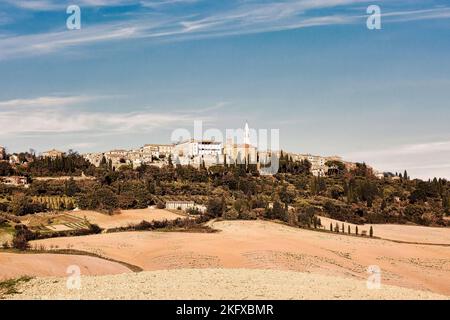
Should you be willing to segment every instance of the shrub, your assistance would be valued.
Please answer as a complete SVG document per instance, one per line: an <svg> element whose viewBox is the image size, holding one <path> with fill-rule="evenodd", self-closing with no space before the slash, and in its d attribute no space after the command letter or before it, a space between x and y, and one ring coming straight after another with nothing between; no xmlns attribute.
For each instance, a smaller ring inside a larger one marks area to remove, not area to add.
<svg viewBox="0 0 450 320"><path fill-rule="evenodd" d="M226 205L225 207L225 202L223 198L213 198L208 201L207 210L208 215L209 215L212 217L220 217L223 215Z"/></svg>
<svg viewBox="0 0 450 320"><path fill-rule="evenodd" d="M27 239L25 235L20 233L15 235L12 241L12 247L23 251L27 250L30 247Z"/></svg>
<svg viewBox="0 0 450 320"><path fill-rule="evenodd" d="M157 203L156 207L159 209L164 209L165 208L165 204L164 203L160 201L160 202Z"/></svg>

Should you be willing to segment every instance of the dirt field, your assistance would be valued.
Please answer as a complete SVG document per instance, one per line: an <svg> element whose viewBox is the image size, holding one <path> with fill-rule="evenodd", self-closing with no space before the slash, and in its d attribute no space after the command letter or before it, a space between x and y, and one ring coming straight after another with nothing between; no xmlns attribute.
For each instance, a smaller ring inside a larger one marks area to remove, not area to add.
<svg viewBox="0 0 450 320"><path fill-rule="evenodd" d="M389 239L401 241L421 243L427 243L446 244L450 245L450 228L440 228L419 226L386 224L373 224L374 236L385 239ZM324 217L320 217L322 225L328 230L329 230L330 221L333 225L333 229L336 223L336 221L341 229L342 222L340 221ZM369 234L370 225L358 225L358 230L361 235L363 229ZM351 233L354 234L356 225L347 223L344 223L345 233L347 233L348 224L351 226Z"/></svg>
<svg viewBox="0 0 450 320"><path fill-rule="evenodd" d="M177 218L184 218L184 216L162 209L138 209L134 210L122 210L119 214L109 215L93 211L86 211L82 210L76 211L69 211L53 213L42 213L24 216L20 218L22 222L34 231L48 232L49 231L63 231L87 228L86 219L91 223L96 224L105 229L128 226L130 224L136 224L144 220L148 221L159 220L173 220Z"/></svg>
<svg viewBox="0 0 450 320"><path fill-rule="evenodd" d="M111 262L98 258L86 256L55 254L19 254L0 252L0 279L4 279L17 278L23 276L66 276L67 268L72 265L76 265L80 267L81 273L87 275L104 275L125 273L131 271L120 263Z"/></svg>
<svg viewBox="0 0 450 320"><path fill-rule="evenodd" d="M66 284L67 279L59 278L33 279L17 288L24 293L8 297L12 299L187 299L205 300L214 299L256 300L261 299L446 299L447 297L421 291L383 285L380 289L368 289L364 281L296 272L269 270L232 269L181 269L95 277L82 277L80 290L68 290Z"/></svg>
<svg viewBox="0 0 450 320"><path fill-rule="evenodd" d="M162 209L135 209L133 210L122 210L120 214L110 215L112 216L92 211L74 211L69 213L68 215L83 219L86 218L91 223L96 224L105 229L128 226L130 224L137 224L144 220L149 222L155 220L174 220L178 218L184 218L184 216Z"/></svg>
<svg viewBox="0 0 450 320"><path fill-rule="evenodd" d="M142 267L145 270L157 270L187 268L234 268L287 270L364 280L368 278L367 268L372 265L380 266L382 276L382 283L420 290L426 290L450 296L450 247L395 243L388 241L298 229L270 222L260 221L223 221L212 223L213 227L221 230L221 232L209 234L162 232L133 232L93 235L81 237L48 239L39 241L47 246L56 245L63 248L70 244L75 249L89 251Z"/></svg>

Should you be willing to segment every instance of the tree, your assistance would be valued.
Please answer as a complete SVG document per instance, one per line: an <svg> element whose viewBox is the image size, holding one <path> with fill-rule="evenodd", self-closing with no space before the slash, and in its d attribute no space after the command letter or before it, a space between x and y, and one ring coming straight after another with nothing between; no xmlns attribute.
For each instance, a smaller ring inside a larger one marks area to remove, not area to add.
<svg viewBox="0 0 450 320"><path fill-rule="evenodd" d="M342 223L342 233L345 233L345 230L344 223Z"/></svg>
<svg viewBox="0 0 450 320"><path fill-rule="evenodd" d="M405 170L403 175L403 179L405 180L409 180L409 177L407 171Z"/></svg>
<svg viewBox="0 0 450 320"><path fill-rule="evenodd" d="M207 213L212 217L220 217L222 216L224 212L226 207L225 202L223 197L221 198L213 198L208 201L207 208Z"/></svg>
<svg viewBox="0 0 450 320"><path fill-rule="evenodd" d="M330 231L333 231L333 227L331 221L330 224Z"/></svg>
<svg viewBox="0 0 450 320"><path fill-rule="evenodd" d="M442 205L444 209L444 212L448 215L450 212L450 198L448 194L449 193L445 193L442 197Z"/></svg>
<svg viewBox="0 0 450 320"><path fill-rule="evenodd" d="M383 212L386 208L387 206L386 200L383 198L380 208Z"/></svg>
<svg viewBox="0 0 450 320"><path fill-rule="evenodd" d="M335 232L338 233L339 233L339 226L337 222L336 223L335 228Z"/></svg>
<svg viewBox="0 0 450 320"><path fill-rule="evenodd" d="M11 204L12 213L15 215L20 216L21 216L38 212L42 212L46 211L46 206L43 204L35 202L33 202L32 198L26 195L22 194L18 194L13 197Z"/></svg>
<svg viewBox="0 0 450 320"><path fill-rule="evenodd" d="M117 195L113 191L110 187L103 186L83 194L78 198L78 203L81 209L98 210L106 213L111 214L116 210L119 209L119 200Z"/></svg>
<svg viewBox="0 0 450 320"><path fill-rule="evenodd" d="M373 237L373 228L371 225L369 233L370 237Z"/></svg>
<svg viewBox="0 0 450 320"><path fill-rule="evenodd" d="M271 214L274 219L279 219L279 220L287 222L288 220L288 213L286 207L287 206L283 207L282 205L279 201L275 201L273 204L272 213L273 214Z"/></svg>
<svg viewBox="0 0 450 320"><path fill-rule="evenodd" d="M15 232L14 237L12 241L12 247L19 250L23 251L29 249L29 245L28 241L33 239L34 235L26 226L22 225L16 225L15 228Z"/></svg>
<svg viewBox="0 0 450 320"><path fill-rule="evenodd" d="M8 162L4 161L0 161L0 176L10 176L15 174L15 170L14 169Z"/></svg>
<svg viewBox="0 0 450 320"><path fill-rule="evenodd" d="M351 228L349 224L348 227L348 234L351 234Z"/></svg>
<svg viewBox="0 0 450 320"><path fill-rule="evenodd" d="M25 236L26 235L20 234L16 234L18 235L15 235L12 241L12 247L19 250L24 251L30 248L28 241Z"/></svg>
<svg viewBox="0 0 450 320"><path fill-rule="evenodd" d="M65 194L70 197L74 196L76 193L80 191L80 190L77 185L72 176L70 179L65 182Z"/></svg>
<svg viewBox="0 0 450 320"><path fill-rule="evenodd" d="M356 235L358 235L358 227L357 225L355 231Z"/></svg>

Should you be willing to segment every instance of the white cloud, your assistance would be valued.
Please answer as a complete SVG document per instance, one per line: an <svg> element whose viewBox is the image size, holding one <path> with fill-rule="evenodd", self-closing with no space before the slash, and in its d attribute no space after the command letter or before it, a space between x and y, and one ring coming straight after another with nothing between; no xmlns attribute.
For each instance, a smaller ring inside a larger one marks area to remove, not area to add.
<svg viewBox="0 0 450 320"><path fill-rule="evenodd" d="M394 147L378 150L359 151L346 154L345 158L349 160L365 162L373 166L378 170L396 172L402 172L406 169L410 175L414 177L425 179L436 177L440 177L450 179L450 141L436 141L434 142L402 145Z"/></svg>
<svg viewBox="0 0 450 320"><path fill-rule="evenodd" d="M123 5L137 3L140 1L132 0L82 0L72 1L50 0L3 0L8 4L24 10L43 11L64 10L68 5L73 4L86 7L113 6Z"/></svg>
<svg viewBox="0 0 450 320"><path fill-rule="evenodd" d="M16 99L4 101L0 101L0 108L11 108L34 107L41 107L64 106L95 100L99 97L85 96L71 96L63 97L47 96L43 96L45 97L40 97L28 99Z"/></svg>
<svg viewBox="0 0 450 320"><path fill-rule="evenodd" d="M56 50L71 46L80 45L104 41L116 40L133 37L136 32L135 27L131 27L123 24L111 24L107 25L102 25L74 31L51 32L47 33L0 38L0 59L26 55L25 56L52 52Z"/></svg>
<svg viewBox="0 0 450 320"><path fill-rule="evenodd" d="M255 1L238 1L230 10L202 12L195 15L176 14L168 10L162 10L157 13L146 12L145 17L133 15L126 16L127 20L94 25L83 25L81 30L71 31L66 30L35 34L7 36L0 38L0 59L4 59L25 56L49 53L71 47L91 44L101 42L146 38L163 41L172 41L255 33L285 30L327 25L351 24L359 22L364 23L366 16L364 10L355 15L353 10L342 11L338 14L310 14L313 10L335 8L348 9L355 5L372 3L368 0L288 0L284 1L268 1L263 3ZM404 11L382 11L383 23L409 21L429 19L444 19L450 17L450 7L434 7L429 9ZM163 0L149 1L115 0L111 1L101 0L82 0L81 4L92 6L115 5L130 3L139 3L143 6L160 6L180 3L189 4L197 0ZM25 2L29 6L39 7L52 6L58 2L47 0L36 0L34 1L14 1L18 6Z"/></svg>
<svg viewBox="0 0 450 320"><path fill-rule="evenodd" d="M0 110L0 136L12 135L43 134L68 133L75 133L88 132L100 134L108 134L119 133L128 134L133 133L148 132L158 128L164 128L176 126L183 126L192 125L194 120L198 120L193 115L186 113L175 113L139 112L119 112L115 113L79 111L66 108L38 107L26 109L21 108L17 109ZM203 118L203 120L209 121L211 118Z"/></svg>
<svg viewBox="0 0 450 320"><path fill-rule="evenodd" d="M156 8L166 6L181 4L192 4L198 2L202 0L143 0L141 1L140 2L141 6L146 7L152 8Z"/></svg>
<svg viewBox="0 0 450 320"><path fill-rule="evenodd" d="M31 10L43 11L44 10L53 10L57 9L61 7L61 5L59 5L50 0L5 0L5 2L9 4L17 7L22 9Z"/></svg>

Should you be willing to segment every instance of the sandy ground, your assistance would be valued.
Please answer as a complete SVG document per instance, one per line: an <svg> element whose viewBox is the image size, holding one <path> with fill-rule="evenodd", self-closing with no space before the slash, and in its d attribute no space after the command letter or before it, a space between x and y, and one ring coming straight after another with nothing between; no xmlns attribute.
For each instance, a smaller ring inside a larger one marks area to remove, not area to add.
<svg viewBox="0 0 450 320"><path fill-rule="evenodd" d="M363 280L368 279L368 266L377 265L381 270L382 284L399 286L419 290L430 291L450 296L450 247L395 243L388 241L305 230L265 221L222 221L213 223L213 227L221 230L221 232L208 234L168 232L130 232L94 235L81 237L46 239L37 242L47 246L54 245L64 248L69 244L75 249L93 252L103 256L130 263L141 267L145 270L153 270L203 268L234 268L287 270Z"/></svg>
<svg viewBox="0 0 450 320"><path fill-rule="evenodd" d="M85 216L89 222L98 225L102 228L109 228L124 227L130 224L135 224L139 223L144 220L148 221L161 220L174 220L178 218L184 218L184 216L162 209L134 209L132 210L122 210L120 214L110 215L100 213L93 211L74 211L69 213L69 215L84 219Z"/></svg>
<svg viewBox="0 0 450 320"><path fill-rule="evenodd" d="M6 279L15 278L23 276L65 276L68 267L74 265L79 266L82 275L99 275L118 274L131 271L119 263L107 261L102 259L86 256L55 254L20 254L0 252L0 279Z"/></svg>
<svg viewBox="0 0 450 320"><path fill-rule="evenodd" d="M450 228L438 227L431 227L408 225L380 224L375 224L369 225L358 225L358 230L361 235L361 230L366 230L368 235L369 233L370 226L372 226L374 231L374 235L381 238L401 241L421 243L429 243L446 244L450 245ZM333 225L333 229L337 221L340 228L342 227L342 222L340 221L324 217L320 217L322 225L328 230L329 230L330 221ZM347 233L348 224L351 226L351 233L354 234L356 225L347 223L344 223L345 232Z"/></svg>
<svg viewBox="0 0 450 320"><path fill-rule="evenodd" d="M378 289L368 289L365 281L288 271L237 269L178 269L109 276L89 277L82 277L80 290L67 290L67 278L58 278L34 279L20 286L18 291L24 293L8 297L12 299L199 299L203 300L214 299L234 299L238 300L277 299L442 299L448 299L448 297L426 292L390 286L382 286Z"/></svg>

